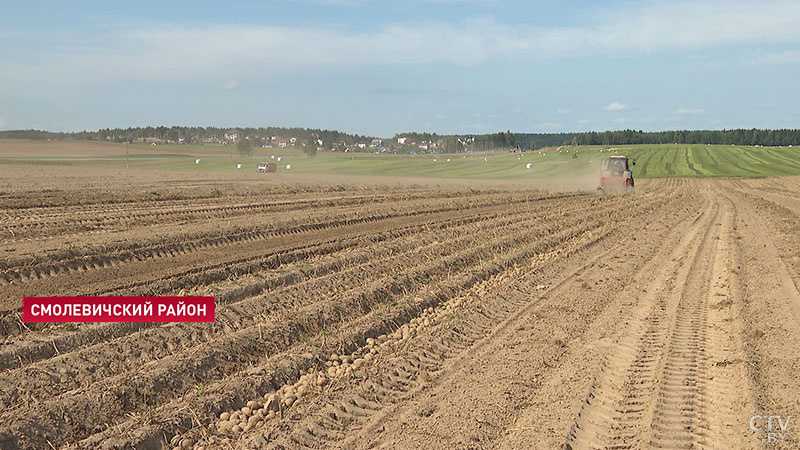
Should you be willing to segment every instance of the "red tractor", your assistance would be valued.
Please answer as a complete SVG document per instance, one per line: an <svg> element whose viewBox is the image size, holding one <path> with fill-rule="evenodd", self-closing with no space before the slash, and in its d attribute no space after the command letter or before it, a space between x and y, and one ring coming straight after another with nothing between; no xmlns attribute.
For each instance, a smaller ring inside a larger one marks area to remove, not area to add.
<svg viewBox="0 0 800 450"><path fill-rule="evenodd" d="M634 178L631 170L630 170L627 156L612 156L601 160L600 184L597 189L606 192L623 192L634 188ZM633 160L631 165L635 165L635 160Z"/></svg>

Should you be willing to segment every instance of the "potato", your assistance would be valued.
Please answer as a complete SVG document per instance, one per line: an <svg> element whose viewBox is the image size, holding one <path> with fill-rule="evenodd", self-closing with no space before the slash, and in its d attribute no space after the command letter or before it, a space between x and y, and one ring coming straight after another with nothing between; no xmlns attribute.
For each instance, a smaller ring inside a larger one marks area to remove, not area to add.
<svg viewBox="0 0 800 450"><path fill-rule="evenodd" d="M232 427L231 430L233 433L237 433L237 434L242 432L244 430L237 424Z"/></svg>
<svg viewBox="0 0 800 450"><path fill-rule="evenodd" d="M180 446L182 450L191 450L195 443L193 439L188 438L181 440Z"/></svg>
<svg viewBox="0 0 800 450"><path fill-rule="evenodd" d="M226 421L230 419L231 415L229 412L224 412L219 415L220 419Z"/></svg>
<svg viewBox="0 0 800 450"><path fill-rule="evenodd" d="M251 415L252 415L252 410L248 407L244 407L241 410L243 416L247 417Z"/></svg>
<svg viewBox="0 0 800 450"><path fill-rule="evenodd" d="M297 399L297 397L293 395L289 394L286 398L285 397L283 402L285 406L290 407L294 404Z"/></svg>
<svg viewBox="0 0 800 450"><path fill-rule="evenodd" d="M247 402L246 406L251 409L254 409L254 407L256 404L256 402L251 400ZM257 409L256 407L255 409Z"/></svg>
<svg viewBox="0 0 800 450"><path fill-rule="evenodd" d="M175 435L170 441L170 445L174 447L179 446L181 438L180 435Z"/></svg>

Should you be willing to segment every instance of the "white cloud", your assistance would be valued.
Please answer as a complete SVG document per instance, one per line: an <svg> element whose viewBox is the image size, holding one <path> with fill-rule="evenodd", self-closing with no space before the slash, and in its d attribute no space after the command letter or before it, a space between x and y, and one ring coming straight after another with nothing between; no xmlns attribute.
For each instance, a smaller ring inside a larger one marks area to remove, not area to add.
<svg viewBox="0 0 800 450"><path fill-rule="evenodd" d="M361 67L378 65L444 63L472 66L488 62L513 62L522 59L541 59L598 55L632 56L667 50L691 50L736 45L800 44L800 2L783 0L758 2L713 0L668 2L663 0L612 8L594 16L592 22L581 26L526 26L499 22L491 17L477 17L456 22L424 21L379 23L357 28L329 26L319 23L294 26L264 25L220 25L182 26L166 23L131 28L109 27L101 37L91 34L71 36L70 46L42 46L50 51L33 52L31 58L4 65L1 81L52 83L50 73L59 72L63 82L83 83L96 81L142 79L153 80L235 76L241 80L256 73L263 75L314 68ZM763 57L768 61L794 60L800 57L796 50ZM318 0L331 4L353 4L359 1L337 0Z"/></svg>
<svg viewBox="0 0 800 450"><path fill-rule="evenodd" d="M240 85L237 81L233 80L229 80L224 83L223 82L222 89L227 90L233 90L237 89Z"/></svg>
<svg viewBox="0 0 800 450"><path fill-rule="evenodd" d="M592 122L588 119L578 119L576 123L580 125L584 125Z"/></svg>
<svg viewBox="0 0 800 450"><path fill-rule="evenodd" d="M623 104L619 102L613 102L604 107L603 109L607 111L619 111L628 109L628 105Z"/></svg>
<svg viewBox="0 0 800 450"><path fill-rule="evenodd" d="M567 114L571 113L571 110L569 108L563 107L558 107L556 111L557 114Z"/></svg>
<svg viewBox="0 0 800 450"><path fill-rule="evenodd" d="M675 114L680 115L698 115L703 113L704 111L703 109L695 108L680 108L675 111Z"/></svg>

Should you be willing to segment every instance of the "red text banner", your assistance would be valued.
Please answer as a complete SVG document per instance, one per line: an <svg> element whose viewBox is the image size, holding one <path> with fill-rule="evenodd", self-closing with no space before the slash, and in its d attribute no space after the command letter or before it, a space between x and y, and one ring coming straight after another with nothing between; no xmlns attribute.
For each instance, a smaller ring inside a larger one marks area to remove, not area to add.
<svg viewBox="0 0 800 450"><path fill-rule="evenodd" d="M140 297L112 296L102 297L78 296L76 297L24 297L23 302L23 322L215 322L215 297L186 296Z"/></svg>

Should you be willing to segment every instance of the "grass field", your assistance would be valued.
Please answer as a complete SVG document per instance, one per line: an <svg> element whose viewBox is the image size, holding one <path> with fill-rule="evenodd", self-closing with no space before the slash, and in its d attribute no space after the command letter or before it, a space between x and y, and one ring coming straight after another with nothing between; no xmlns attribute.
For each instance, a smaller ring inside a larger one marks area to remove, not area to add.
<svg viewBox="0 0 800 450"><path fill-rule="evenodd" d="M800 148L785 148L703 145L637 145L606 149L595 146L578 148L578 158L573 158L571 152L548 149L520 154L511 153L487 155L477 154L399 156L364 154L320 153L316 158L307 158L297 149L257 149L254 157L239 157L231 148L216 146L129 146L130 156L126 156L124 145L75 142L43 143L39 141L7 141L0 144L0 164L73 165L127 167L145 169L209 170L214 171L255 171L259 162L270 161L279 163L278 171L305 174L324 174L447 178L507 179L586 177L595 173L600 158L615 154L626 155L638 161L633 174L638 178L697 177L762 177L800 174Z"/></svg>

